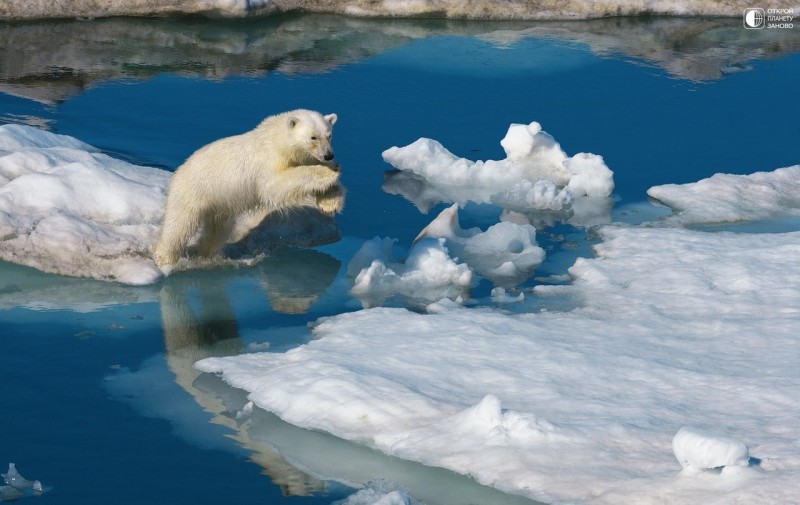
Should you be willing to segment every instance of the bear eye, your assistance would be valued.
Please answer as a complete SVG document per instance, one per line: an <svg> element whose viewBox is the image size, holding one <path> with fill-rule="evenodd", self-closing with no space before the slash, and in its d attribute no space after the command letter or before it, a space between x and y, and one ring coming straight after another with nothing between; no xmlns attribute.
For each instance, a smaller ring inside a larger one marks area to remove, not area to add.
<svg viewBox="0 0 800 505"><path fill-rule="evenodd" d="M317 137L316 136L312 136L311 139L312 141L316 141L317 139Z"/></svg>

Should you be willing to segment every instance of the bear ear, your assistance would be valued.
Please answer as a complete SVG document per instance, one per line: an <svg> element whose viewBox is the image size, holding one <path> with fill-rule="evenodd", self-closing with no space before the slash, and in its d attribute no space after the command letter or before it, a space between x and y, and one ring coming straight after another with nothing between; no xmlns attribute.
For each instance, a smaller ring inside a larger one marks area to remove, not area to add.
<svg viewBox="0 0 800 505"><path fill-rule="evenodd" d="M290 129L294 128L299 122L299 119L295 117L289 117L287 121L287 123Z"/></svg>
<svg viewBox="0 0 800 505"><path fill-rule="evenodd" d="M332 127L336 122L338 118L337 114L329 114L325 116L324 117L324 118L328 123Z"/></svg>

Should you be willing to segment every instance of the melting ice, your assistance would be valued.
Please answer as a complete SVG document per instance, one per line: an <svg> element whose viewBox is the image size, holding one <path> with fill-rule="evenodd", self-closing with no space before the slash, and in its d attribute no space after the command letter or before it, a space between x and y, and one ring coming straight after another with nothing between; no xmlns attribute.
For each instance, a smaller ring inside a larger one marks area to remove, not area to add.
<svg viewBox="0 0 800 505"><path fill-rule="evenodd" d="M287 353L265 353L201 360L195 366L249 392L251 401L298 426L325 431L396 456L468 475L488 486L548 503L627 504L661 501L676 504L781 503L799 501L800 455L800 385L796 330L800 323L800 233L719 233L686 229L679 225L795 214L800 193L795 167L749 176L717 176L693 185L653 188L650 194L677 209L672 217L638 226L615 224L599 227L595 258L579 258L569 270L572 285L534 287L532 297L567 297L576 308L570 311L511 314L493 309L467 309L452 303L435 303L423 314L399 308L374 308L322 319L313 329L316 339ZM387 159L402 170L413 170L429 181L449 173L462 190L482 178L486 165L454 157L433 140L389 151ZM459 229L454 206L435 219L417 245L436 237L439 250L470 265L467 243L484 232ZM350 268L357 274L388 257L391 243L376 239ZM507 188L507 181L482 179L479 187L491 196ZM555 187L570 187L560 164L547 175ZM742 195L737 207L730 194ZM499 288L495 297L509 301Z"/></svg>

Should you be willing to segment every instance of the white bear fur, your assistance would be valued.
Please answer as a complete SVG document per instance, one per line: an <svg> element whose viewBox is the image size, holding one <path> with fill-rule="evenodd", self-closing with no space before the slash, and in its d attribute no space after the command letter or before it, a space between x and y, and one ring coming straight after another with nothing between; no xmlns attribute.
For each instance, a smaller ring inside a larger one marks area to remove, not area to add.
<svg viewBox="0 0 800 505"><path fill-rule="evenodd" d="M189 157L174 173L169 183L163 223L153 254L156 264L162 266L175 264L183 254L190 240L201 230L196 249L198 256L215 256L232 235L242 235L241 225L237 226L237 219L254 221L254 217L299 206L312 206L329 215L341 211L344 203L344 191L339 181L339 166L334 162L331 141L332 127L337 120L336 114L323 115L317 112L300 109L268 117L254 129L246 133L221 139L202 147Z"/></svg>

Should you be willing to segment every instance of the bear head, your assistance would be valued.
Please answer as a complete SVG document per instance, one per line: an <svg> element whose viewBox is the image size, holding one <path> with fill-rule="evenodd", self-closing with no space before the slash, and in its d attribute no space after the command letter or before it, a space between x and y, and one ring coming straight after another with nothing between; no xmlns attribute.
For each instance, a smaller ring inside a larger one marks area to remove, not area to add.
<svg viewBox="0 0 800 505"><path fill-rule="evenodd" d="M334 154L331 144L332 128L338 118L336 114L323 115L317 112L305 110L298 110L287 114L286 124L290 131L293 141L293 146L296 152L300 151L316 162L329 162L333 160Z"/></svg>

